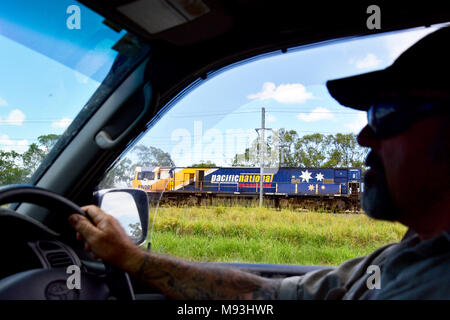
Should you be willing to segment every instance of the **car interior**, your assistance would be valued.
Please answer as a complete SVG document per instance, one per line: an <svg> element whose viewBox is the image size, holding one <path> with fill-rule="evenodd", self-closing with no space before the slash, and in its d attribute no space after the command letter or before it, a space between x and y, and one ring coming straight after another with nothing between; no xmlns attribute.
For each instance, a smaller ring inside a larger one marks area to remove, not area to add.
<svg viewBox="0 0 450 320"><path fill-rule="evenodd" d="M3 264L0 268L0 300L60 299L59 291L67 278L65 267L76 264L82 271L82 285L84 289L79 292L65 291L66 299L101 300L111 298L130 300L167 299L164 295L140 284L125 273L94 258L83 250L83 244L76 240L75 233L67 221L68 215L75 212L83 213L80 206L102 202L106 194L95 195L100 181L137 142L149 130L184 96L220 72L260 57L275 54L283 55L292 48L304 48L315 45L420 27L425 27L450 22L450 6L446 2L429 1L425 5L412 2L397 1L382 2L382 25L380 29L368 29L366 22L371 1L326 3L318 2L306 3L297 1L200 0L192 1L164 0L82 0L78 3L104 18L103 24L125 34L115 46L119 53L102 83L67 129L34 173L27 185L3 185L0 190L0 205L11 204L0 208L0 244ZM265 277L280 278L307 273L325 266L311 266L239 263L201 262L236 267ZM148 225L148 203L139 206L140 216ZM142 236L147 237L146 227Z"/></svg>

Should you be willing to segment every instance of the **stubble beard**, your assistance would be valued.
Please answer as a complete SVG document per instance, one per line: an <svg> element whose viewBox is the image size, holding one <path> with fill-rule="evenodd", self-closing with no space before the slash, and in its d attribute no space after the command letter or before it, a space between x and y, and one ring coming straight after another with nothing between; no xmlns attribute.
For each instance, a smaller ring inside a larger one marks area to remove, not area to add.
<svg viewBox="0 0 450 320"><path fill-rule="evenodd" d="M390 194L386 178L386 174L383 166L381 160L377 157L372 150L367 157L366 164L372 168L366 172L364 179L364 191L362 194L361 202L362 208L368 216L375 219L391 221L398 221L400 215L400 211L395 205Z"/></svg>

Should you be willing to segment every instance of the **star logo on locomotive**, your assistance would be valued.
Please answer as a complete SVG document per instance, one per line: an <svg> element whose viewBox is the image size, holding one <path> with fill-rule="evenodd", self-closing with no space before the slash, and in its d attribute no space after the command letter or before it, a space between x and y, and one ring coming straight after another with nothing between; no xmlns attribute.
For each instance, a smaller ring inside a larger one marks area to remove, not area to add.
<svg viewBox="0 0 450 320"><path fill-rule="evenodd" d="M316 176L316 180L319 181L323 181L324 177L325 176L321 173L318 173Z"/></svg>
<svg viewBox="0 0 450 320"><path fill-rule="evenodd" d="M305 171L300 171L303 173L299 176L302 178L302 182L305 181L308 183L309 183L309 180L312 179L311 175L312 173L307 170Z"/></svg>
<svg viewBox="0 0 450 320"><path fill-rule="evenodd" d="M314 189L314 186L313 185L309 185L308 189L311 191L315 190Z"/></svg>

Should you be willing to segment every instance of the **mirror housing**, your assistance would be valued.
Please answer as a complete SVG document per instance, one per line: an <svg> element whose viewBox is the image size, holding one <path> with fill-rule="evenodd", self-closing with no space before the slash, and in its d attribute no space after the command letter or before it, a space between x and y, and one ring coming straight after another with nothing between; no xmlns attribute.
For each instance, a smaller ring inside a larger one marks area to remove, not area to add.
<svg viewBox="0 0 450 320"><path fill-rule="evenodd" d="M99 207L107 213L115 217L119 222L136 245L140 245L145 242L148 233L149 213L149 202L147 194L144 190L130 188L105 189L94 192L94 204Z"/></svg>

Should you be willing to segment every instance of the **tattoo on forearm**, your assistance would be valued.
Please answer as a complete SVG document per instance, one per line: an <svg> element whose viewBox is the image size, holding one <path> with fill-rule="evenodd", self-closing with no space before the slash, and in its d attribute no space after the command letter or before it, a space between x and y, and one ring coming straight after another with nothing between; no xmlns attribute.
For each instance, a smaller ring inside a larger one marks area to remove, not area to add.
<svg viewBox="0 0 450 320"><path fill-rule="evenodd" d="M139 279L160 290L170 297L178 299L279 299L280 280L267 279L235 269L197 264L152 254L152 256L146 255L136 275Z"/></svg>
<svg viewBox="0 0 450 320"><path fill-rule="evenodd" d="M142 279L143 274L145 270L147 264L150 258L150 256L149 255L145 255L145 256L142 263L140 268L139 269L137 273L137 277L138 279Z"/></svg>

